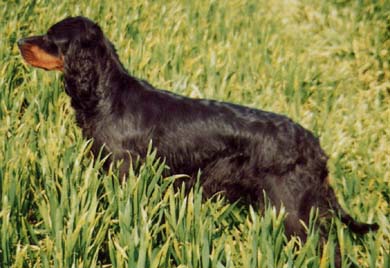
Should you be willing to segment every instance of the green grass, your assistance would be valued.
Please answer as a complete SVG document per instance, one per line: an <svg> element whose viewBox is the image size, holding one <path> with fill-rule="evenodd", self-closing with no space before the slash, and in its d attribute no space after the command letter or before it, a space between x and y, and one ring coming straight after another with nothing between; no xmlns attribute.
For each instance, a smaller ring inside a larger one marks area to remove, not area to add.
<svg viewBox="0 0 390 268"><path fill-rule="evenodd" d="M299 1L234 0L230 1L106 1L36 1L4 1L0 3L0 198L0 267L195 267L213 268L254 267L332 267L332 254L336 243L340 243L344 267L390 267L390 32L390 1L374 1L305 0ZM131 74L149 81L155 86L168 89L187 96L218 99L285 114L312 130L319 136L323 147L330 157L331 182L341 203L357 220L380 223L381 228L377 233L358 238L336 220L327 244L320 253L318 234L312 228L305 246L297 240L286 241L283 232L283 213L279 214L271 207L262 214L250 208L229 204L217 197L204 203L201 199L201 188L197 187L188 195L173 190L172 183L175 177L163 178L163 160L156 159L152 149L145 164L134 172L123 186L118 183L115 167L108 173L101 172L102 161L91 157L89 150L91 143L83 139L74 119L68 96L64 92L60 73L37 70L25 65L15 43L18 38L45 32L50 25L67 16L81 14L97 21L115 45L122 61Z"/></svg>

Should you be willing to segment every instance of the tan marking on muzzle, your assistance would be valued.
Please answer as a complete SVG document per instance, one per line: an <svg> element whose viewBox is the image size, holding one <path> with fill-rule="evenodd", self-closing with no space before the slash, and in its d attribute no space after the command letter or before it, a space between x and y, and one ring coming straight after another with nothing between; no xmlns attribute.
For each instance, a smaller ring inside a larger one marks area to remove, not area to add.
<svg viewBox="0 0 390 268"><path fill-rule="evenodd" d="M42 68L46 70L58 70L63 71L63 66L64 62L63 57L57 57L47 53L46 51L35 45L29 44L24 44L24 45L20 47L21 53L24 59L31 65L35 67Z"/></svg>

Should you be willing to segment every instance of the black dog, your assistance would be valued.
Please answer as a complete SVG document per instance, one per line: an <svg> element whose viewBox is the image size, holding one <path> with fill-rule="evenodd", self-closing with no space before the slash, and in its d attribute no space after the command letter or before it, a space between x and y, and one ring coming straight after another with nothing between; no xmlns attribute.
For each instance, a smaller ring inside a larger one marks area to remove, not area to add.
<svg viewBox="0 0 390 268"><path fill-rule="evenodd" d="M146 82L129 75L121 63L112 44L104 35L98 25L86 18L80 17L70 17L52 26L45 35L31 37L19 40L18 45L25 60L33 66L49 70L61 70L64 74L66 92L71 98L71 103L76 112L77 122L86 138L93 138L93 152L98 153L103 146L106 153L111 153L110 161L123 160L120 170L124 177L133 158L144 157L151 139L158 152L158 155L165 159L171 174L189 174L191 179L183 180L188 188L192 187L201 169L201 181L205 197L209 197L218 192L222 192L230 201L242 200L261 208L263 207L263 190L277 209L282 205L286 208L287 216L285 225L287 235L299 235L304 241L307 235L299 220L308 223L311 208L318 208L321 217L329 218L333 216L332 209L353 232L362 234L378 228L378 224L367 224L356 222L339 206L333 191L328 185L327 157L321 148L318 139L311 133L285 116L232 104L210 100L188 98L165 91L158 90Z"/></svg>

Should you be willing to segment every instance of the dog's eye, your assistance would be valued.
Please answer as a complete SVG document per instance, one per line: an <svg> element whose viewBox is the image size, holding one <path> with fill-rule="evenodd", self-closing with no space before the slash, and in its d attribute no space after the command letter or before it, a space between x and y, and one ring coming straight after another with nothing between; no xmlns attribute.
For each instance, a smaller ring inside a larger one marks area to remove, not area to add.
<svg viewBox="0 0 390 268"><path fill-rule="evenodd" d="M59 50L57 46L52 42L50 42L48 47L48 51L52 53L53 54L59 54Z"/></svg>
<svg viewBox="0 0 390 268"><path fill-rule="evenodd" d="M51 39L48 35L44 35L42 39L43 40L45 49L50 53L55 55L59 53L59 51L57 46Z"/></svg>

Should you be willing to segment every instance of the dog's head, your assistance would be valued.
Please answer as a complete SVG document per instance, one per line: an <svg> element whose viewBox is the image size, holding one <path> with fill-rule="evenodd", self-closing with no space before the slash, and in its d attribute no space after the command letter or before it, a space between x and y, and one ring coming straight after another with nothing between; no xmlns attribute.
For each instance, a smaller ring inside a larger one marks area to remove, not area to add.
<svg viewBox="0 0 390 268"><path fill-rule="evenodd" d="M94 51L104 39L103 34L99 26L87 18L81 17L69 17L57 23L50 27L46 34L24 38L19 40L18 43L19 48L24 59L32 66L42 68L46 70L64 70L64 65L67 57L71 57L76 54L80 55L84 51Z"/></svg>

